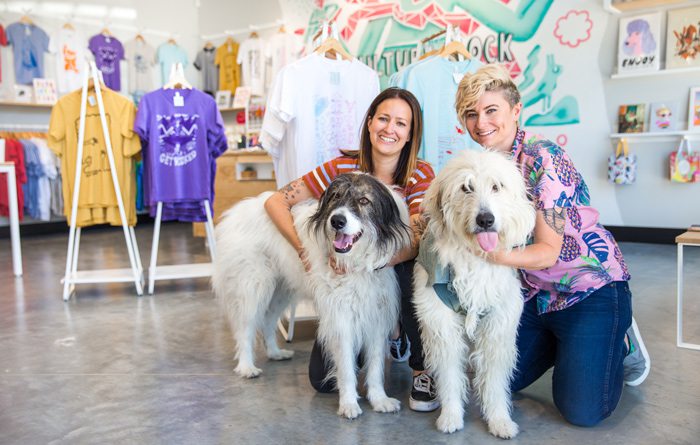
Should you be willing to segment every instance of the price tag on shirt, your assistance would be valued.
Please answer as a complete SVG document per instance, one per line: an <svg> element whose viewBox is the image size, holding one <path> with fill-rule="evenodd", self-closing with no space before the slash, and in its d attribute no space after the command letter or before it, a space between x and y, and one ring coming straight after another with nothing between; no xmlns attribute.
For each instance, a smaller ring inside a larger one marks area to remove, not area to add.
<svg viewBox="0 0 700 445"><path fill-rule="evenodd" d="M175 92L175 94L173 98L173 103L175 107L183 107L184 105L184 97L180 95L180 93L179 92Z"/></svg>
<svg viewBox="0 0 700 445"><path fill-rule="evenodd" d="M90 105L91 106L95 106L96 103L95 96L91 95L88 96L88 101Z"/></svg>
<svg viewBox="0 0 700 445"><path fill-rule="evenodd" d="M460 73L454 72L453 74L453 78L456 84L459 84L463 78L465 74L464 73Z"/></svg>

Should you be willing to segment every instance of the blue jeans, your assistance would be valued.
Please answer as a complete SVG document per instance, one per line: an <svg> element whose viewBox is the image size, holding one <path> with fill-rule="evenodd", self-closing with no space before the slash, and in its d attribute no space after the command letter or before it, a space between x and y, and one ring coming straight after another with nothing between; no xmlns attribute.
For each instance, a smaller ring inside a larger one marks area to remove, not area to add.
<svg viewBox="0 0 700 445"><path fill-rule="evenodd" d="M619 402L623 385L623 362L627 349L624 342L625 333L631 324L632 315L630 290L627 282L612 282L596 291L583 300L564 310L538 315L535 297L526 302L519 326L517 344L519 357L511 386L513 392L519 391L539 379L549 368L553 367L553 397L555 405L567 421L577 426L594 426L611 414Z"/></svg>

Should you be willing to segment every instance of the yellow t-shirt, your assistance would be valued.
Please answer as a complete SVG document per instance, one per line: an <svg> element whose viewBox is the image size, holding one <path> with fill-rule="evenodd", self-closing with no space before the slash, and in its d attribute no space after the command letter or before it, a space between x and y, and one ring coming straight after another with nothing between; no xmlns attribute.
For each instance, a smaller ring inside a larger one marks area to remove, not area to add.
<svg viewBox="0 0 700 445"><path fill-rule="evenodd" d="M77 222L78 227L107 223L114 225L121 225L121 221L106 148L95 92L91 90L89 94L86 113L84 144L81 171L80 193L78 205ZM102 91L106 118L117 175L128 225L133 226L136 222L135 198L136 194L135 168L141 148L140 140L133 130L135 107L129 99L103 86ZM80 119L81 90L77 90L62 97L52 109L47 140L49 146L61 159L62 178L64 201L64 213L70 225L74 186Z"/></svg>
<svg viewBox="0 0 700 445"><path fill-rule="evenodd" d="M240 84L240 67L237 62L237 58L239 46L237 42L231 40L224 43L217 48L214 62L219 68L219 90L229 90L234 94L236 89Z"/></svg>

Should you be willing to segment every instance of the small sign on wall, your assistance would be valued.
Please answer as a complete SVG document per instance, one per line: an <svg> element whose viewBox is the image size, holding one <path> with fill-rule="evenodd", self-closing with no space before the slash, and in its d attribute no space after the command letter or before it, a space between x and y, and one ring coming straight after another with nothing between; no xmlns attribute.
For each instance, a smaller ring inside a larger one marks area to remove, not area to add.
<svg viewBox="0 0 700 445"><path fill-rule="evenodd" d="M618 73L624 73L659 70L660 66L660 45L661 13L656 13L627 17L620 18L618 52Z"/></svg>

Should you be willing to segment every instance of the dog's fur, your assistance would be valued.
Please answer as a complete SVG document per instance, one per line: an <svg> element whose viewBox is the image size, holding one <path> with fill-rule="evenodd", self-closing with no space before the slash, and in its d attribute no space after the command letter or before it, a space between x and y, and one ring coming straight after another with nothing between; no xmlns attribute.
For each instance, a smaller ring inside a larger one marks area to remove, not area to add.
<svg viewBox="0 0 700 445"><path fill-rule="evenodd" d="M433 248L442 264L451 266L454 274L452 285L467 316L460 315L443 303L428 282L428 273L418 261L414 270L414 301L420 325L427 370L433 373L442 410L437 422L438 430L449 433L463 428L463 420L468 388L467 369L468 361L475 373L473 384L490 432L500 438L511 438L518 434L518 426L511 418L510 381L517 357L516 344L517 327L523 306L520 283L515 269L487 262L476 237L479 232L497 231L499 249L523 246L534 227L535 209L528 199L523 178L515 164L500 153L465 151L452 159L436 178L427 191L424 203L425 213L429 220L426 230L432 234L435 240ZM493 215L493 225L484 224L483 215Z"/></svg>
<svg viewBox="0 0 700 445"><path fill-rule="evenodd" d="M264 209L264 201L269 197L269 193L241 202L226 213L216 228L217 251L213 281L214 291L228 314L237 345L238 365L234 371L245 377L256 377L262 372L254 363L254 346L256 329L262 329L269 359L289 359L293 353L278 348L275 337L275 323L284 308L292 301L304 295L313 295L319 316L318 339L329 357L331 370L328 378L335 378L340 395L339 415L353 419L362 412L358 403L356 359L361 351L364 358L366 372L367 398L376 412L395 412L401 407L398 400L386 396L383 383L387 338L397 321L399 309L399 289L393 269L384 267L396 252L411 243L407 209L403 199L370 175L356 173L340 175L332 182L318 203L311 201L297 205L292 209L295 226L311 264L311 272L305 273L297 254L272 223ZM329 255L333 255L337 266L345 269L345 274L337 274L329 267Z"/></svg>

